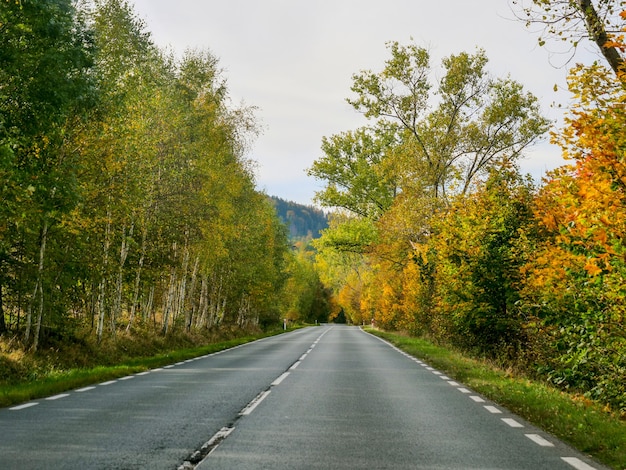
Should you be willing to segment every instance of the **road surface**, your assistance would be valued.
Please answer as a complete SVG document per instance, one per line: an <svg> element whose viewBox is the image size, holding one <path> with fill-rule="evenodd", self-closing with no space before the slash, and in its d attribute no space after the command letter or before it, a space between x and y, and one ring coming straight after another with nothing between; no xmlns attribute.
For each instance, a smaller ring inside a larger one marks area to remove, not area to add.
<svg viewBox="0 0 626 470"><path fill-rule="evenodd" d="M0 410L0 469L262 469L493 469L600 470L604 467L420 361L402 353L389 344L354 327L332 325L299 330L193 360Z"/></svg>

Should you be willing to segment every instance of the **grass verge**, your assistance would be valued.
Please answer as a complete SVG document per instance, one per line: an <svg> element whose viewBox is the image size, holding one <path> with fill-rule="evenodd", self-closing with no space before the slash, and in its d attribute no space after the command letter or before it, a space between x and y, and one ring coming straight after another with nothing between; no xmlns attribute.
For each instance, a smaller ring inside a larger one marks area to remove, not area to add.
<svg viewBox="0 0 626 470"><path fill-rule="evenodd" d="M44 397L55 395L67 391L137 373L237 346L265 337L282 333L282 329L270 332L254 334L230 339L200 346L163 352L155 355L126 358L117 364L107 365L96 365L91 367L60 369L51 368L44 373L29 380L19 380L8 383L0 383L0 407L5 407Z"/></svg>
<svg viewBox="0 0 626 470"><path fill-rule="evenodd" d="M486 362L468 358L456 352L435 345L423 339L366 328L368 332L383 338L413 356L421 359L491 400L500 404L523 418L606 465L617 470L626 470L626 422L597 404L579 395L568 394L542 383L514 376L509 372L496 368Z"/></svg>

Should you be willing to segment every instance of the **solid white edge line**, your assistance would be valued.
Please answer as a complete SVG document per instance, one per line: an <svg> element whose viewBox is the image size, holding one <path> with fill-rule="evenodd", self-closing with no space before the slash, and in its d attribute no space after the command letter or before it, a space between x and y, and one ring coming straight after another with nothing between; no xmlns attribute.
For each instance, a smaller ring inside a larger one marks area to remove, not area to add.
<svg viewBox="0 0 626 470"><path fill-rule="evenodd" d="M596 470L596 468L587 464L581 460L577 458L573 457L562 457L562 460L578 470Z"/></svg>
<svg viewBox="0 0 626 470"><path fill-rule="evenodd" d="M45 400L51 401L63 398L70 396L70 395L66 393L61 393L63 394L60 394L52 396L45 398Z"/></svg>
<svg viewBox="0 0 626 470"><path fill-rule="evenodd" d="M253 399L239 414L241 415L239 416L246 416L250 414L271 392L271 390L266 390Z"/></svg>
<svg viewBox="0 0 626 470"><path fill-rule="evenodd" d="M543 447L554 447L554 444L541 436L537 434L525 434L525 436L537 444Z"/></svg>
<svg viewBox="0 0 626 470"><path fill-rule="evenodd" d="M20 410L34 406L38 405L40 403L36 402L32 402L24 404L9 408L9 410L13 410L15 411Z"/></svg>
<svg viewBox="0 0 626 470"><path fill-rule="evenodd" d="M272 386L276 386L280 384L288 375L289 377L290 372L284 372L283 374L276 379L271 383Z"/></svg>

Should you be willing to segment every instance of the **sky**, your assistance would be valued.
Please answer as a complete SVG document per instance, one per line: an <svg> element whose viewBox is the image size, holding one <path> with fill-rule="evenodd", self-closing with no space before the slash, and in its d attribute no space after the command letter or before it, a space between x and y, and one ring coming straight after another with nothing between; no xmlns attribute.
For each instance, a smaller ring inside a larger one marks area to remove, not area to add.
<svg viewBox="0 0 626 470"><path fill-rule="evenodd" d="M350 91L353 75L363 70L380 71L388 57L387 42L412 43L429 50L433 66L437 66L442 58L465 51L472 53L478 48L484 49L489 60L488 70L495 77L511 77L539 98L544 115L558 123L564 112L554 104L567 104L565 58L538 46L538 31L527 28L523 21L517 20L508 0L305 0L130 0L157 45L178 55L189 49L209 50L218 59L227 83L233 107L252 106L263 133L253 142L247 157L256 162L257 187L268 194L303 204L313 204L314 193L323 189L323 182L307 176L306 171L322 154L320 149L322 138L367 125L368 121L345 101L354 94ZM539 180L545 172L563 164L558 148L545 142L533 147L520 162L521 170Z"/></svg>

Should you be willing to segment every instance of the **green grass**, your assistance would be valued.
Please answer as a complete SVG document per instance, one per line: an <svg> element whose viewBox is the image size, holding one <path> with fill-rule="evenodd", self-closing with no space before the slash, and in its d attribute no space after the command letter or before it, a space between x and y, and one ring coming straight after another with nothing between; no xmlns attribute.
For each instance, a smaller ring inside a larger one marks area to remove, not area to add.
<svg viewBox="0 0 626 470"><path fill-rule="evenodd" d="M550 433L590 456L616 470L626 470L626 422L618 416L607 411L600 405L577 395L567 394L546 384L516 376L512 373L497 368L487 362L471 359L451 350L436 346L426 340L366 328L367 331L385 339L413 356L421 359L477 392L512 411L528 421Z"/></svg>

